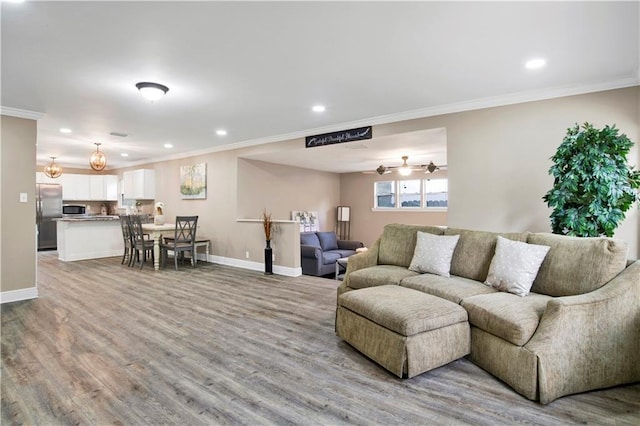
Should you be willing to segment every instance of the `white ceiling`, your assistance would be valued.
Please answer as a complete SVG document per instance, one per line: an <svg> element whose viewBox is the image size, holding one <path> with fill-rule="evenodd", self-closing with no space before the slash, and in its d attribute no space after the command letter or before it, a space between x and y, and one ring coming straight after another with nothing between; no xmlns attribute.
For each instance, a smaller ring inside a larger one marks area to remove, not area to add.
<svg viewBox="0 0 640 426"><path fill-rule="evenodd" d="M438 113L640 84L640 2L279 2L32 2L18 4L1 2L1 103L3 113L21 115L21 110L44 113L38 124L37 164L45 164L52 155L64 166L88 168L87 162L98 141L112 168L240 146L246 146ZM339 172L373 169L379 164L400 165L400 155L410 155L410 163L445 162L442 152L444 129L419 134L408 134L360 143L366 149L338 146L275 152L266 151L255 159ZM162 83L171 89L164 99L152 104L142 100L134 85L142 80ZM547 67L534 71L524 69L524 62L535 57L546 57ZM328 110L321 114L310 112L313 104L324 104ZM63 126L74 130L69 136L58 132ZM229 132L222 138L214 133L221 127ZM127 137L110 136L111 132L127 133ZM162 146L172 142L170 151Z"/></svg>

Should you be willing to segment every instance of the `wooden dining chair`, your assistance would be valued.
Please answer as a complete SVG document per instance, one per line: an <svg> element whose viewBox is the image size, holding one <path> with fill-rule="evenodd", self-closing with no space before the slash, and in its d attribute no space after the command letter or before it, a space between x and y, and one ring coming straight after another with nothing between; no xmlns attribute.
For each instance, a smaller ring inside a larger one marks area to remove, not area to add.
<svg viewBox="0 0 640 426"><path fill-rule="evenodd" d="M132 243L135 254L135 261L140 261L140 269L142 269L147 258L147 253L150 251L152 264L154 260L154 241L151 239L147 239L148 235L143 232L142 225L142 221L139 215L130 216L131 224ZM142 260L140 260L140 254L142 254Z"/></svg>
<svg viewBox="0 0 640 426"><path fill-rule="evenodd" d="M129 215L120 216L120 221L123 238L124 246L123 257L121 263L123 265L126 259L128 266L131 266L133 262L134 249L132 237L131 226L131 220Z"/></svg>
<svg viewBox="0 0 640 426"><path fill-rule="evenodd" d="M196 247L195 247L198 216L177 216L176 218L174 234L173 238L163 239L160 244L161 256L163 267L166 266L166 261L169 250L173 251L175 270L178 270L177 260L179 255L183 258L185 252L190 252L192 265L195 269L196 263Z"/></svg>

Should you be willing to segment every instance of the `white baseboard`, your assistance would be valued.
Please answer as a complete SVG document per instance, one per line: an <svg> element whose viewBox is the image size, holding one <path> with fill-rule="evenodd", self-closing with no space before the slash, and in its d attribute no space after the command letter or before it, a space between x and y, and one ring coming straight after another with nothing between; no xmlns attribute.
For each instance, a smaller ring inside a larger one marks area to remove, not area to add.
<svg viewBox="0 0 640 426"><path fill-rule="evenodd" d="M23 289L15 290L0 292L0 304L20 301L25 300L33 299L38 297L38 291L37 287L32 287Z"/></svg>
<svg viewBox="0 0 640 426"><path fill-rule="evenodd" d="M264 271L264 263L220 256L211 255L208 261L214 263L257 271ZM273 272L275 274L293 277L297 277L302 275L302 271L301 267L296 268L273 265Z"/></svg>

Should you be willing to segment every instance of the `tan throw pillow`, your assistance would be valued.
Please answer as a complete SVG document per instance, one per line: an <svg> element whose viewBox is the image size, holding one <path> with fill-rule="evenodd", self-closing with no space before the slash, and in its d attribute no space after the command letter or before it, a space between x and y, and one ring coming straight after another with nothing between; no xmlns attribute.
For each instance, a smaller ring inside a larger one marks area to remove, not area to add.
<svg viewBox="0 0 640 426"><path fill-rule="evenodd" d="M425 273L432 273L446 277L450 276L451 259L460 235L450 236L439 236L424 232L418 231L415 250L409 269L416 272Z"/></svg>
<svg viewBox="0 0 640 426"><path fill-rule="evenodd" d="M522 242L514 241L498 236L495 253L491 262L488 275L485 284L492 286L500 291L504 291L512 293L522 297L528 295L540 267L550 247L548 246L529 244Z"/></svg>

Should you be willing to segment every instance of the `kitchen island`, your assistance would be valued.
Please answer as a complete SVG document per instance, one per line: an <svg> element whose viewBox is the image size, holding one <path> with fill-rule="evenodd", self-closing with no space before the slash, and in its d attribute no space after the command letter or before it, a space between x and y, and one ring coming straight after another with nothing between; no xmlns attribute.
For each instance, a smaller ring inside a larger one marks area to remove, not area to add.
<svg viewBox="0 0 640 426"><path fill-rule="evenodd" d="M118 256L122 256L124 249L123 239L119 216L88 216L77 218L65 218L57 219L57 244L58 258L63 261L71 261L100 258Z"/></svg>

